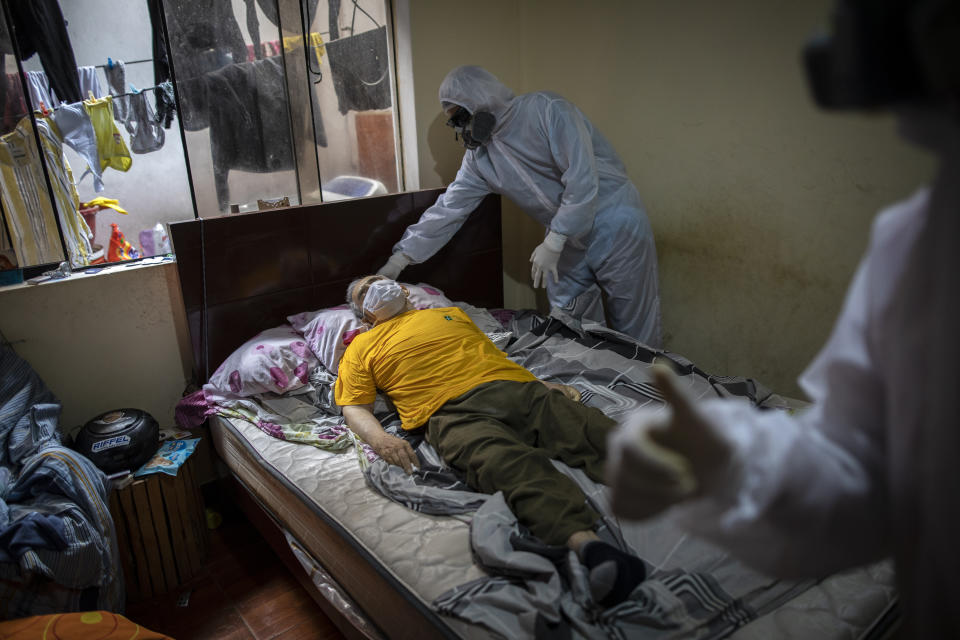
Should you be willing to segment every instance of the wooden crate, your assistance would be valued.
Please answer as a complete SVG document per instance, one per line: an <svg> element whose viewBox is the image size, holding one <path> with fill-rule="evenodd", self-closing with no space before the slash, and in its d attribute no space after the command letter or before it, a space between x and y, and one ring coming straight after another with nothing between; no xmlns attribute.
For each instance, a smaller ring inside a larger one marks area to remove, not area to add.
<svg viewBox="0 0 960 640"><path fill-rule="evenodd" d="M158 473L138 478L132 484L110 493L110 507L117 533L118 543L125 576L127 600L132 602L167 592L189 580L199 572L206 556L208 539L203 502L196 479L194 462L197 456L191 455L180 468L176 476Z"/></svg>

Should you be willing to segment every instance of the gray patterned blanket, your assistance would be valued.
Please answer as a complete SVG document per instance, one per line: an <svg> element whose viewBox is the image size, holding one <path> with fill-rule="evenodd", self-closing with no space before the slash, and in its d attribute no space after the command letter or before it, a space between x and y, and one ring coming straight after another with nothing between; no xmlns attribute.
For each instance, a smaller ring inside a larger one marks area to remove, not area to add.
<svg viewBox="0 0 960 640"><path fill-rule="evenodd" d="M781 581L753 572L721 550L688 535L661 519L641 524L619 522L610 511L605 488L557 461L556 466L575 480L604 521L599 531L601 537L645 560L649 577L626 602L604 611L591 599L583 568L575 554L561 548L548 548L532 538L517 522L500 495L490 496L470 492L425 441L414 441L423 467L411 477L398 468L377 460L366 470L369 483L383 494L413 509L436 514L472 513L471 542L476 559L490 575L450 590L433 603L440 612L466 619L508 638L666 638L721 638L788 601L814 583ZM624 335L596 325L586 325L577 332L555 320L530 312L497 312L497 325L475 310L469 310L480 327L514 360L542 379L573 385L582 392L582 401L616 418L640 406L663 403L661 396L649 382L652 363L668 361L695 397L743 398L757 406L774 410L794 410L798 403L774 394L753 379L708 375L682 356L650 348ZM395 416L383 415L385 423L396 429Z"/></svg>

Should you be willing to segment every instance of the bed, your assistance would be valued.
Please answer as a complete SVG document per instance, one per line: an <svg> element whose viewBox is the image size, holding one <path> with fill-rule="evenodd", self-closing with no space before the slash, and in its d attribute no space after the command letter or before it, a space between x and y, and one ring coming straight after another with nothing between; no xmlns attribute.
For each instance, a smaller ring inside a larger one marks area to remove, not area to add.
<svg viewBox="0 0 960 640"><path fill-rule="evenodd" d="M604 489L576 471L564 467L603 517L602 535L637 554L647 564L649 577L627 602L605 611L592 606L579 565L569 554L523 537L501 497L474 494L447 470L425 442L414 442L423 463L421 472L410 478L381 460L345 428L330 397L337 356L332 346L351 330L342 307L346 285L355 277L375 271L405 227L436 199L438 189L173 224L171 228L192 341L196 380L208 384L179 408L180 416L208 417L213 444L229 471L236 499L316 601L349 638L613 637L650 638L882 638L896 626L897 604L891 565L883 563L815 581L780 581L755 573L720 550L677 530L664 518L641 524L621 522L609 515ZM648 381L652 360L669 363L696 397L727 397L774 411L797 411L800 405L748 378L711 375L679 355L655 350L599 325L571 326L528 310L503 310L499 199L488 196L451 242L429 262L406 269L401 278L410 284L416 306L459 306L501 349L540 378L578 386L586 403L616 417L637 406L661 401ZM375 408L387 429L400 423L384 401ZM259 364L266 351L273 354L276 367Z"/></svg>

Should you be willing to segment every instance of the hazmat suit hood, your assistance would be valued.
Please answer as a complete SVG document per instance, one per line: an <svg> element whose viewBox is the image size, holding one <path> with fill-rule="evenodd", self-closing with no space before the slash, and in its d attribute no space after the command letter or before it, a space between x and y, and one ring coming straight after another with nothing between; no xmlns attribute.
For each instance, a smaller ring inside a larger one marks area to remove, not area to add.
<svg viewBox="0 0 960 640"><path fill-rule="evenodd" d="M439 98L441 106L445 103L452 103L467 109L472 115L482 110L491 113L496 119L495 133L506 120L511 104L515 97L513 92L499 81L493 74L478 66L466 65L455 68L449 72L441 84L439 90Z"/></svg>

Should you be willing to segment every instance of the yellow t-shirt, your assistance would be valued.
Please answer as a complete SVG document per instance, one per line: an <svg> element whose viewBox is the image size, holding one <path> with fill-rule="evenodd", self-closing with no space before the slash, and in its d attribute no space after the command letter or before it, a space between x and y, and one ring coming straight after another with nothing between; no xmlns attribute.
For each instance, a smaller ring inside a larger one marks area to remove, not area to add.
<svg viewBox="0 0 960 640"><path fill-rule="evenodd" d="M447 401L464 393L483 383L500 380L524 382L537 380L535 376L523 367L509 360L459 308L443 308L408 311L357 336L343 354L335 387L336 402L339 406L370 404L375 400L377 388L386 393L397 407L404 429L414 429L425 423L433 413Z"/></svg>

